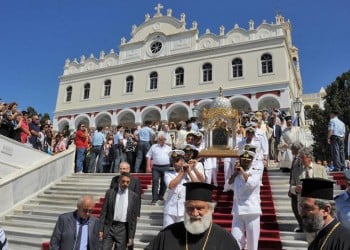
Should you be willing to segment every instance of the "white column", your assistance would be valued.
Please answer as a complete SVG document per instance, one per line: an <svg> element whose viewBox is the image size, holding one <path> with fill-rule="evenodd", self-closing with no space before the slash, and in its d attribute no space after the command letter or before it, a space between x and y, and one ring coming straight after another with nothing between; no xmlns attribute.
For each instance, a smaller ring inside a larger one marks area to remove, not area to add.
<svg viewBox="0 0 350 250"><path fill-rule="evenodd" d="M138 124L142 124L143 121L142 120L141 114L140 107L137 107L135 114L135 123Z"/></svg>
<svg viewBox="0 0 350 250"><path fill-rule="evenodd" d="M252 111L257 111L258 109L258 101L256 97L256 93L253 93L251 97L251 99L250 103Z"/></svg>
<svg viewBox="0 0 350 250"><path fill-rule="evenodd" d="M115 127L116 125L117 127L118 123L116 111L113 111L111 121L111 126Z"/></svg>
<svg viewBox="0 0 350 250"><path fill-rule="evenodd" d="M164 104L163 103L162 107L160 115L161 115L161 121L168 121L168 116L166 108L166 105Z"/></svg>

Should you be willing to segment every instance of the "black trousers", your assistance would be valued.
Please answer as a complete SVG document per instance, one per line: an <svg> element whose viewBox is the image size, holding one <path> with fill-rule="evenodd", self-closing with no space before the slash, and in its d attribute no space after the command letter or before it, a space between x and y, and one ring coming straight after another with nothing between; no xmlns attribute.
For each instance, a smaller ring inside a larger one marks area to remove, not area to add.
<svg viewBox="0 0 350 250"><path fill-rule="evenodd" d="M163 199L166 190L166 186L164 180L164 175L166 171L169 171L169 165L162 165L164 166L157 165L153 165L152 168L152 200L155 201L160 200L158 199ZM160 185L159 183L160 181Z"/></svg>
<svg viewBox="0 0 350 250"><path fill-rule="evenodd" d="M299 216L298 203L298 195L292 194L291 195L291 204L292 210L297 221L299 225L299 228L302 229L303 229L302 219L300 215Z"/></svg>
<svg viewBox="0 0 350 250"><path fill-rule="evenodd" d="M126 223L120 222L113 222L113 223L110 229L103 242L103 250L111 250L114 243L114 250L125 250L128 242L126 228Z"/></svg>

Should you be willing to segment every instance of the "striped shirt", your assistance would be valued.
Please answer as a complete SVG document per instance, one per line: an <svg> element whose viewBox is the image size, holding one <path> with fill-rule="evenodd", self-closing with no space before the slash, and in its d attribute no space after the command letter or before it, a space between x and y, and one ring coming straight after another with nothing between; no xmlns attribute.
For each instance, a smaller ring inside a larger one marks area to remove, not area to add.
<svg viewBox="0 0 350 250"><path fill-rule="evenodd" d="M0 229L0 250L6 250L10 249L8 248L7 239L4 231L1 227Z"/></svg>

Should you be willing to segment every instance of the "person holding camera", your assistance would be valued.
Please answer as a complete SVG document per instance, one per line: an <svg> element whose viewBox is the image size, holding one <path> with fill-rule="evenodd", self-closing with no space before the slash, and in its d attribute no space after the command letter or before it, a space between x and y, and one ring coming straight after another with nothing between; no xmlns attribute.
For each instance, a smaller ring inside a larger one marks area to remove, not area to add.
<svg viewBox="0 0 350 250"><path fill-rule="evenodd" d="M229 180L229 184L233 186L234 191L232 212L233 216L232 228L231 233L237 241L240 246L240 249L257 250L260 231L260 218L261 214L260 195L260 174L255 165L258 164L253 161L255 156L255 152L247 150L245 150L240 156L234 167L234 171Z"/></svg>
<svg viewBox="0 0 350 250"><path fill-rule="evenodd" d="M165 202L164 209L163 226L164 228L173 223L180 222L184 220L184 205L185 201L186 187L182 184L189 182L202 182L199 180L202 176L200 172L196 169L196 165L198 163L194 160L190 160L186 163L184 158L185 152L181 150L172 150L169 154L170 160L172 164L172 168L164 174L164 181L168 189L168 195Z"/></svg>

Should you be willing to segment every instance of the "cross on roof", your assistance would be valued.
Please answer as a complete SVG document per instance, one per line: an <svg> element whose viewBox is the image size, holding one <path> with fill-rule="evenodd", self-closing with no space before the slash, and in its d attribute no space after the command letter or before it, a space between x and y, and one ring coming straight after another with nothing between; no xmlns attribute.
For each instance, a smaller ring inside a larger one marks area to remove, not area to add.
<svg viewBox="0 0 350 250"><path fill-rule="evenodd" d="M158 12L155 14L160 15L161 15L161 12L160 12L162 8L163 10L164 6L159 3L158 3L156 7L154 9Z"/></svg>

